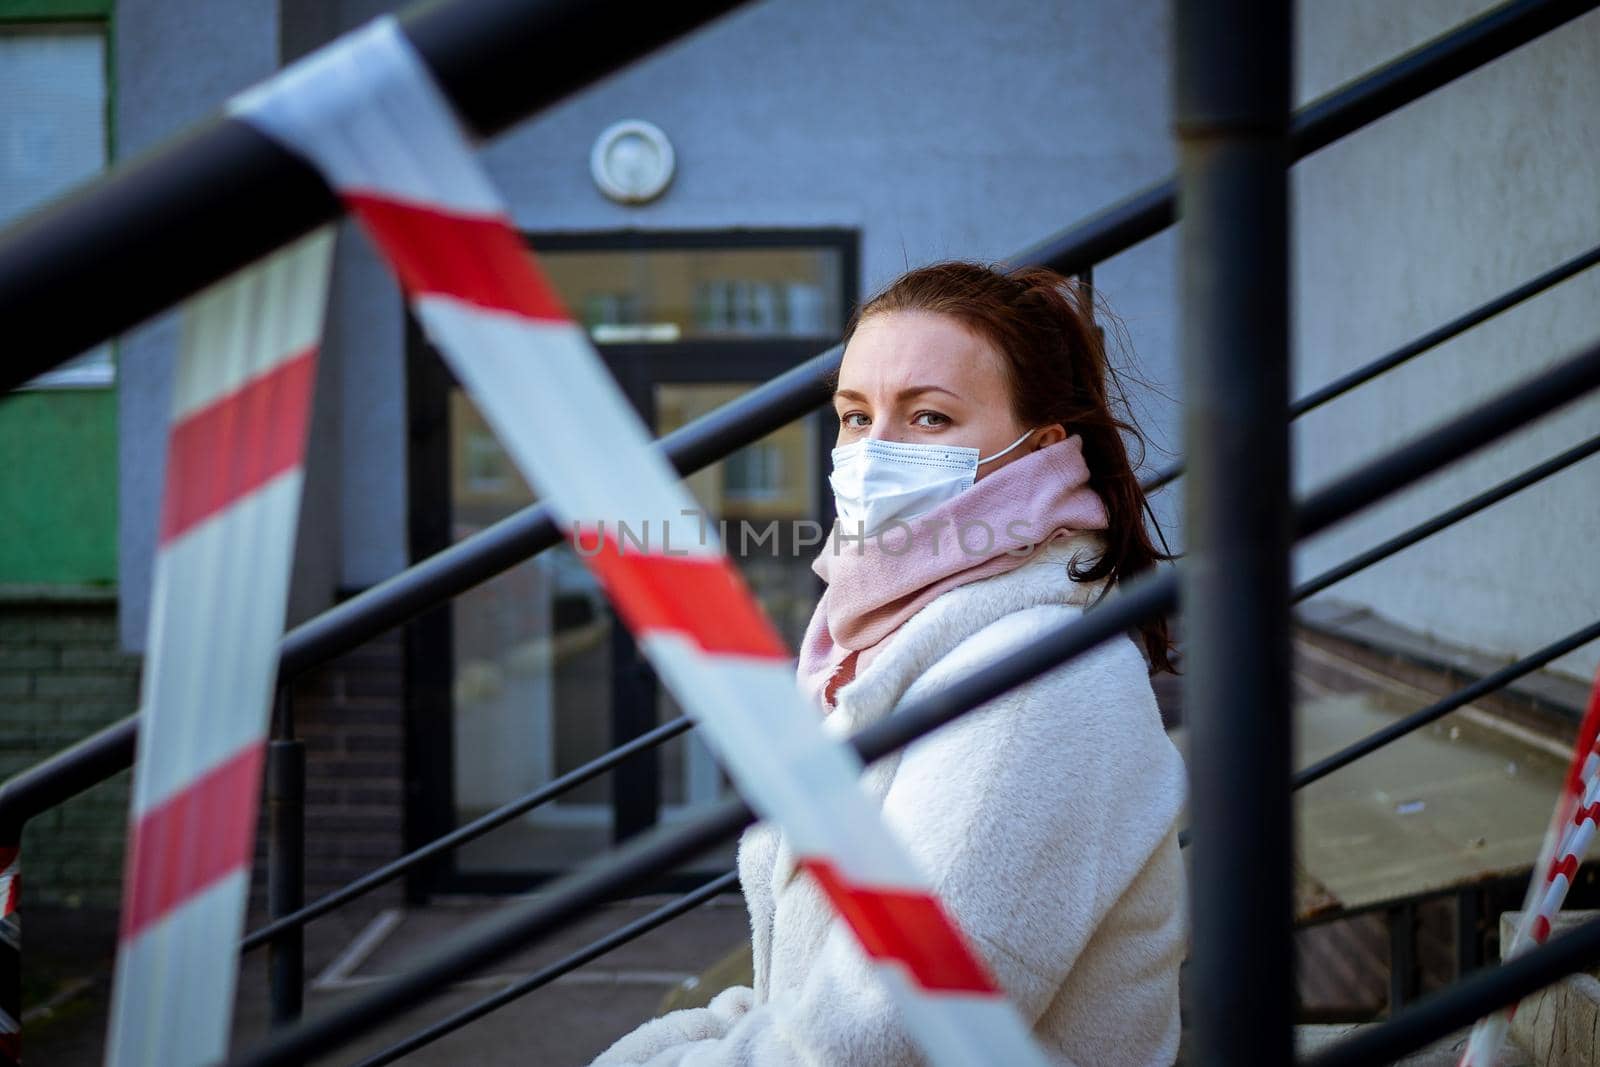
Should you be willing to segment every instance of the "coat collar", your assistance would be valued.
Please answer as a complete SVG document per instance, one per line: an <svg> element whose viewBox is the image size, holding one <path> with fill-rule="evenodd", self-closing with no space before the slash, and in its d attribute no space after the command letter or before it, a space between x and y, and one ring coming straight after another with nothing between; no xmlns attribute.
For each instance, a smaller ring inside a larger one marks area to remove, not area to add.
<svg viewBox="0 0 1600 1067"><path fill-rule="evenodd" d="M837 689L834 708L823 721L828 733L841 737L886 716L918 678L966 639L1007 614L1040 604L1055 603L1084 606L1091 603L1105 585L1104 580L1079 583L1068 577L1068 567L1076 557L1088 564L1105 550L1104 536L1097 531L1084 531L1043 546L1022 565L1013 570L952 588L931 601L889 636L883 649L856 678Z"/></svg>
<svg viewBox="0 0 1600 1067"><path fill-rule="evenodd" d="M1076 582L1069 577L1068 568L1075 558L1090 562L1106 549L1102 533L1087 530L1045 545L1015 570L967 583L944 592L904 622L888 639L882 651L856 678L837 689L834 708L823 720L823 728L840 739L889 714L916 680L969 637L1008 614L1043 604L1089 605L1100 593L1106 581ZM786 838L764 822L748 830L740 843L741 869L770 871L771 892L781 890L797 873L796 861ZM867 767L860 782L868 795L881 804L897 768L900 756L897 751Z"/></svg>

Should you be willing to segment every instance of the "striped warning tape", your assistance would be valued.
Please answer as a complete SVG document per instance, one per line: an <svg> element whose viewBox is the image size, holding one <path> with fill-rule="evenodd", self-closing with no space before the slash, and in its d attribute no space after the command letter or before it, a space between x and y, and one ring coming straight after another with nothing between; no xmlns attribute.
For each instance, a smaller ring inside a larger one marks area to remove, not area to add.
<svg viewBox="0 0 1600 1067"><path fill-rule="evenodd" d="M861 765L852 752L829 738L795 686L789 653L717 543L707 543L694 501L652 442L578 325L571 320L523 244L441 92L392 19L382 19L234 101L232 112L316 165L361 221L398 274L419 319L525 475L549 504L668 687L697 722L754 809L778 822L894 992L911 1032L936 1064L1043 1064L1024 1023L858 786Z"/></svg>
<svg viewBox="0 0 1600 1067"><path fill-rule="evenodd" d="M1522 913L1511 943L1501 955L1507 960L1547 940L1553 919L1559 911L1596 830L1596 821L1600 816L1600 671L1596 675L1570 764L1526 892ZM1458 1067L1489 1067L1495 1063L1518 1005L1483 1018L1475 1025Z"/></svg>
<svg viewBox="0 0 1600 1067"><path fill-rule="evenodd" d="M20 847L14 844L0 847L0 1067L13 1067L21 1062L21 1002L20 917L19 910L20 888Z"/></svg>
<svg viewBox="0 0 1600 1067"><path fill-rule="evenodd" d="M107 1062L114 1067L185 1067L217 1061L227 1052L237 961L256 828L259 788L300 496L302 464L334 232L325 228L200 295L185 312L161 510L131 812Z"/></svg>

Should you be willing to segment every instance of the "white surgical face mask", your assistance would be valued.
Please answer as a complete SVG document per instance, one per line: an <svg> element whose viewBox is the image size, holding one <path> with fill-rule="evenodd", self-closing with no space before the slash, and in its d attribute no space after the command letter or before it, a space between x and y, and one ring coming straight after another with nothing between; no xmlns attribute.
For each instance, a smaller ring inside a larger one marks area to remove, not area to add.
<svg viewBox="0 0 1600 1067"><path fill-rule="evenodd" d="M842 531L849 534L873 534L894 520L904 521L925 513L973 485L979 467L1012 451L1033 433L1031 429L1003 450L987 457L980 457L978 448L863 439L832 450L833 471L829 478Z"/></svg>

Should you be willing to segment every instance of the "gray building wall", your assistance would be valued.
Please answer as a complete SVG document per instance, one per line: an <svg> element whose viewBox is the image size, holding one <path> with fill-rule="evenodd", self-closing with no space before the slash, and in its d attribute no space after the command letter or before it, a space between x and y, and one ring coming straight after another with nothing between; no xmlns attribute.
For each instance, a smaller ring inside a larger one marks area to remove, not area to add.
<svg viewBox="0 0 1600 1067"><path fill-rule="evenodd" d="M519 127L486 150L489 164L521 227L539 231L635 228L848 227L860 229L864 296L908 267L945 257L992 259L1012 254L1170 171L1165 3L1155 0L1118 4L994 4L769 0L751 5ZM339 249L292 610L296 619L326 603L336 585L367 586L401 569L407 562L403 321L399 295L362 236L346 226ZM385 7L367 2L342 4L334 21L325 6L286 2L278 25L272 0L237 5L206 40L204 68L187 69L200 8L216 23L216 8L194 1L134 0L118 23L142 24L118 104L136 148L174 131L269 71L279 50L291 55ZM122 564L123 641L142 647L175 329L166 323L138 332L124 347ZM1170 233L1106 264L1095 281L1129 328L1137 373L1177 395L1173 338L1173 241ZM680 169L663 198L643 207L622 207L603 198L588 174L589 147L606 125L630 116L656 122L674 142ZM1176 408L1154 395L1139 398L1138 414L1159 447L1176 449Z"/></svg>
<svg viewBox="0 0 1600 1067"><path fill-rule="evenodd" d="M1295 393L1306 392L1600 243L1600 18L1591 13L1304 161L1295 168ZM1592 458L1329 590L1326 596L1365 605L1413 629L1510 660L1593 621L1600 604L1600 570L1592 562L1600 520L1600 467ZM1592 269L1297 422L1293 439L1296 483L1311 488L1524 379L1600 335L1600 271ZM1600 431L1600 396L1592 395L1307 544L1298 556L1297 575L1306 578ZM1299 97L1306 101L1493 6L1486 0L1353 0L1332 4L1304 0L1299 6ZM1556 660L1555 667L1587 681L1600 659L1593 644Z"/></svg>
<svg viewBox="0 0 1600 1067"><path fill-rule="evenodd" d="M1001 258L1171 172L1166 3L1052 5L770 0L750 6L520 126L485 151L519 225L537 231L842 226L860 229L864 296L909 266L945 257ZM1303 393L1582 250L1600 237L1600 202L1594 182L1600 138L1600 16L1590 15L1303 162L1294 169L1294 393ZM404 327L399 294L363 237L346 225L339 248L293 604L296 619L324 606L336 587L372 585L406 565ZM1325 594L1369 606L1407 626L1508 658L1593 619L1600 577L1584 556L1600 516L1594 463L1568 471ZM119 137L134 152L207 112L288 57L386 8L375 2L126 0L119 6ZM1594 335L1600 273L1590 272L1299 421L1293 433L1296 487L1307 490L1536 370ZM174 328L166 319L127 338L122 349L122 635L129 648L143 642ZM1179 450L1175 237L1171 231L1099 267L1095 281L1126 324L1134 370L1153 386L1133 398L1157 468ZM1304 1L1298 6L1298 99L1309 100L1485 9L1488 0L1350 0L1336 5ZM1592 398L1309 543L1297 555L1297 575L1312 574L1578 440L1600 421L1600 398ZM588 149L603 127L628 116L655 121L675 143L679 174L659 202L628 208L607 201L588 178ZM1557 661L1560 669L1587 678L1600 653L1586 648ZM1157 501L1176 548L1178 493Z"/></svg>

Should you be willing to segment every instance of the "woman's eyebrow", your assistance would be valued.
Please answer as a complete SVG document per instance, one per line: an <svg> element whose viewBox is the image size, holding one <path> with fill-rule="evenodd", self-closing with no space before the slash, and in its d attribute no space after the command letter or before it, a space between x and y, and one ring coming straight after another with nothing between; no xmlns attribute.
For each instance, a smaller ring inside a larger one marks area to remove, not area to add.
<svg viewBox="0 0 1600 1067"><path fill-rule="evenodd" d="M956 399L962 399L959 394L941 386L929 384L908 387L899 391L894 399L903 400L928 392L943 392ZM833 397L866 402L868 398L864 395L856 391L847 389L835 389Z"/></svg>

